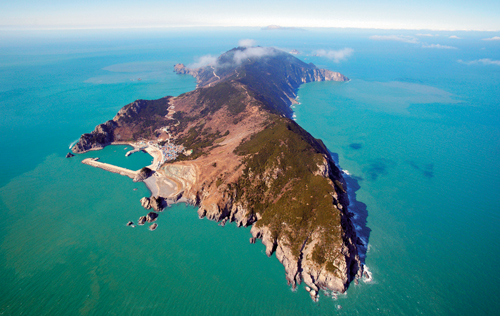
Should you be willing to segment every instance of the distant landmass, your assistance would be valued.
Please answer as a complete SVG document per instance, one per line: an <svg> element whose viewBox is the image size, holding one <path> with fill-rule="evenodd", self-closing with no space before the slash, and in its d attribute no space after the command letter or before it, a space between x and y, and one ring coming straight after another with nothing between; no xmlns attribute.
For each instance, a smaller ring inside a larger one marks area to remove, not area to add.
<svg viewBox="0 0 500 316"><path fill-rule="evenodd" d="M277 25L268 25L270 26L263 27L262 30L287 30L300 31L304 31L306 30L302 28L292 27L285 27Z"/></svg>
<svg viewBox="0 0 500 316"><path fill-rule="evenodd" d="M344 292L352 280L361 276L364 271L356 249L360 241L356 235L347 207L349 203L341 170L336 166L323 142L313 137L293 120L290 105L295 102L297 90L302 83L317 81L348 81L344 75L308 64L283 51L265 47L237 47L221 55L214 64L192 70L179 63L174 68L175 73L191 75L197 79L197 89L175 97L169 96L156 100L138 100L122 108L113 119L97 126L93 132L83 135L72 149L75 154L103 148L110 144L131 144L136 148L129 153L140 150L148 151L154 158L153 164L138 171L133 171L100 163L95 159L85 160L87 164L125 175L137 181L145 181L152 193L152 197L141 200L142 205L160 212L164 204L182 201L199 206L198 213L200 218L206 217L223 225L228 221L244 226L252 225L250 243L260 238L269 257L274 253L285 268L288 283L294 287L304 281L312 298L317 299L319 289Z"/></svg>

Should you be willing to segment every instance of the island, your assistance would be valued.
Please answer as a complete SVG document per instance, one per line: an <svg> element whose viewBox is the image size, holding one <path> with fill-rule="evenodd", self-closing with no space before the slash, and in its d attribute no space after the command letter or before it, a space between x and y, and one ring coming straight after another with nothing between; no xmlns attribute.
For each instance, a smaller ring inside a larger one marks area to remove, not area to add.
<svg viewBox="0 0 500 316"><path fill-rule="evenodd" d="M152 193L152 199L162 199L169 203L184 202L198 206L199 217L224 223L235 222L239 227L252 225L250 243L260 239L265 246L267 256L275 255L285 268L287 282L294 288L303 281L312 298L317 300L319 290L345 292L350 282L363 276L363 267L358 254L359 239L351 221L352 214L347 210L349 202L345 180L322 141L313 137L292 119L293 113L290 106L295 102L297 90L302 83L317 81L349 81L342 74L317 67L303 62L290 54L273 47L238 47L220 55L215 63L193 70L181 64L175 65L174 71L181 75L193 75L197 80L197 89L175 97L169 96L155 100L138 100L123 107L113 119L97 126L91 133L83 134L71 150L76 154L103 148L111 144L131 144L136 150L145 150L154 157L153 164L137 171L129 170L100 163L94 159L85 159L84 163L128 176L136 181L144 181ZM148 210L151 199L144 198L140 203ZM147 218L141 218L137 223L142 226Z"/></svg>

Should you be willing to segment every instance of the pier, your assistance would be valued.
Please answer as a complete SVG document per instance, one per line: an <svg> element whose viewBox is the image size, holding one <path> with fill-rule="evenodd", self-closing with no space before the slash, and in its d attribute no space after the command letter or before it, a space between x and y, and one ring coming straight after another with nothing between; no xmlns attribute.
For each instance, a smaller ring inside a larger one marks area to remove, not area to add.
<svg viewBox="0 0 500 316"><path fill-rule="evenodd" d="M100 158L87 158L83 160L82 159L82 163L98 168L111 172L130 177L130 178L134 179L138 173L138 171L135 171L128 169L105 163L104 163L97 161Z"/></svg>
<svg viewBox="0 0 500 316"><path fill-rule="evenodd" d="M135 148L132 150L128 151L125 155L127 157L136 152L138 152L145 149L147 147L137 147L139 148Z"/></svg>

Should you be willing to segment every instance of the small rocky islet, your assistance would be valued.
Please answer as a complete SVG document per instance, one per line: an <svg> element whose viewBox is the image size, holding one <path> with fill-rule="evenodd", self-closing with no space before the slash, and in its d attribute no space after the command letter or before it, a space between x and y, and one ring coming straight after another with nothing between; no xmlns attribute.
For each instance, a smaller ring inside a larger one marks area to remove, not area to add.
<svg viewBox="0 0 500 316"><path fill-rule="evenodd" d="M159 216L158 212L162 212L168 204L163 198L159 197L153 197L149 198L144 196L140 201L142 207L147 210L155 210L150 212L145 216L141 216L138 220L138 225L143 226L146 222L151 223L156 221ZM153 231L157 228L158 224L155 223L149 226L149 230ZM134 223L130 220L127 224L127 226L135 227Z"/></svg>
<svg viewBox="0 0 500 316"><path fill-rule="evenodd" d="M157 223L153 223L153 224L149 226L149 230L152 231L154 231L158 226L158 224Z"/></svg>
<svg viewBox="0 0 500 316"><path fill-rule="evenodd" d="M145 224L146 220L146 216L141 216L138 221L138 225L142 225L141 226Z"/></svg>

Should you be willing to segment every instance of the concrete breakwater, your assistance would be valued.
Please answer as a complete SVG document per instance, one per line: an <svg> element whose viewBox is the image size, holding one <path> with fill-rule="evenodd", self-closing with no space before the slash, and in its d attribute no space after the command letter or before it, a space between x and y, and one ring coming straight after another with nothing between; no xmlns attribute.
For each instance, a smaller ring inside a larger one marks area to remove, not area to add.
<svg viewBox="0 0 500 316"><path fill-rule="evenodd" d="M153 175L149 176L145 179L140 181L144 183L150 191L152 196L161 196L172 201L186 202L185 200L180 198L184 189L183 182L177 181L173 178L154 173ZM126 176L134 180L136 180L141 170L134 171L132 170L101 162L98 161L99 158L87 158L81 161L82 163L111 172Z"/></svg>
<svg viewBox="0 0 500 316"><path fill-rule="evenodd" d="M146 148L146 146L142 147L139 147L135 148L132 150L128 151L125 155L127 157L136 152L138 152L142 150L145 150Z"/></svg>
<svg viewBox="0 0 500 316"><path fill-rule="evenodd" d="M127 176L133 179L137 176L138 172L139 171L135 171L128 169L105 163L104 163L97 161L100 158L87 158L83 160L82 159L82 163L98 168L111 172L120 174L126 176Z"/></svg>

